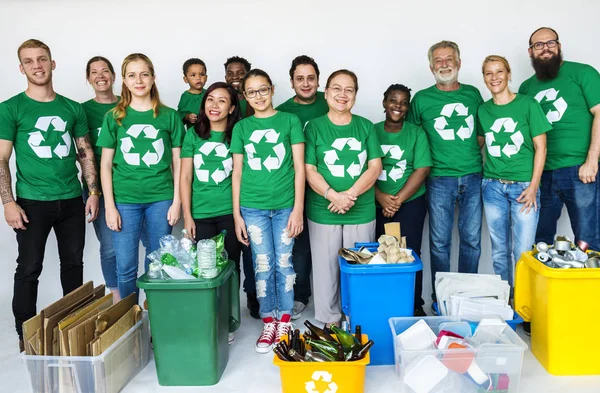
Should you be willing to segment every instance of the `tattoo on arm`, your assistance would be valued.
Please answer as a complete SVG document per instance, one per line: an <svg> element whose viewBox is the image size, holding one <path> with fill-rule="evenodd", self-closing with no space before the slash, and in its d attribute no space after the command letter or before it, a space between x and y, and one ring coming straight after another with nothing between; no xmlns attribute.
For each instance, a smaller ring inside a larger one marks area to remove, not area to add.
<svg viewBox="0 0 600 393"><path fill-rule="evenodd" d="M3 205L15 201L13 194L11 180L11 175L9 167L9 161L1 159L0 162L0 195Z"/></svg>
<svg viewBox="0 0 600 393"><path fill-rule="evenodd" d="M95 160L92 148L91 146L89 134L75 139L80 164L82 169L82 173L90 191L99 191L98 182L98 174Z"/></svg>

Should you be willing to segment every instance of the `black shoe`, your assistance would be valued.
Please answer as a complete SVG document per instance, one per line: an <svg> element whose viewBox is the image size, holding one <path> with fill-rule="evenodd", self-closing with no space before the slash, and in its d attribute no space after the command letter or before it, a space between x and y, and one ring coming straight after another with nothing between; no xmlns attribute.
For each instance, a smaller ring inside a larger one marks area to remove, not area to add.
<svg viewBox="0 0 600 393"><path fill-rule="evenodd" d="M523 328L525 333L527 336L531 336L530 322L524 322L523 324Z"/></svg>
<svg viewBox="0 0 600 393"><path fill-rule="evenodd" d="M259 303L256 296L256 293L247 293L247 306L250 312L251 317L255 319L262 319L260 318L259 309Z"/></svg>
<svg viewBox="0 0 600 393"><path fill-rule="evenodd" d="M427 315L422 307L419 307L414 310L414 316L417 317L423 317L427 316Z"/></svg>

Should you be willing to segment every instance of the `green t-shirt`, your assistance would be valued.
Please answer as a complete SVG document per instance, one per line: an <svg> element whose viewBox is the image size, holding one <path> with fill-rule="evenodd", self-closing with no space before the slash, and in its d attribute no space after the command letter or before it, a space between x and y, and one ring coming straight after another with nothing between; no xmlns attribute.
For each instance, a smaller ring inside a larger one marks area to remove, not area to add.
<svg viewBox="0 0 600 393"><path fill-rule="evenodd" d="M41 102L31 99L23 92L0 104L0 138L13 142L16 158L16 196L33 200L48 201L74 198L81 195L81 190L76 163L76 148L72 139L84 136L89 132L85 113L80 104L57 93L54 100L50 102Z"/></svg>
<svg viewBox="0 0 600 393"><path fill-rule="evenodd" d="M393 133L385 131L384 127L385 121L379 123L375 124L375 129L384 154L382 160L383 170L377 181L377 186L380 191L392 195L396 195L403 187L416 168L430 167L432 164L431 155L428 140L426 135L420 127L405 121L403 127L399 132ZM424 184L406 201L411 201L425 193L425 184Z"/></svg>
<svg viewBox="0 0 600 393"><path fill-rule="evenodd" d="M307 122L328 113L329 109L328 105L324 97L324 92L316 92L316 100L310 104L300 104L294 101L295 96L280 104L276 109L283 112L292 113L298 116L303 127L305 127Z"/></svg>
<svg viewBox="0 0 600 393"><path fill-rule="evenodd" d="M182 94L179 102L177 107L177 111L182 121L184 121L186 128L193 126L193 124L189 123L184 120L187 115L191 113L198 115L200 111L201 103L206 91L204 88L200 94L193 94L186 90Z"/></svg>
<svg viewBox="0 0 600 393"><path fill-rule="evenodd" d="M248 105L246 100L244 99L240 99L239 102L240 108L240 112L241 118L246 118L247 108Z"/></svg>
<svg viewBox="0 0 600 393"><path fill-rule="evenodd" d="M297 116L283 112L278 112L269 118L257 118L253 116L241 120L234 126L230 150L232 154L244 154L243 161L240 197L240 205L244 207L269 210L275 210L293 207L295 199L295 188L294 183L295 173L293 165L292 145L304 142L304 135L300 121Z"/></svg>
<svg viewBox="0 0 600 393"><path fill-rule="evenodd" d="M172 148L181 146L185 131L181 120L176 111L170 108L162 106L156 119L152 110L140 112L128 107L121 126L116 121L111 111L105 117L97 143L98 146L115 149L115 153L113 161L113 191L115 202L120 203L149 203L172 199L174 192L173 176L171 168L172 160Z"/></svg>
<svg viewBox="0 0 600 393"><path fill-rule="evenodd" d="M225 132L211 131L209 138L205 140L199 137L195 130L189 130L185 136L181 151L181 158L193 158L194 174L192 184L192 218L199 219L221 216L232 213L232 204L231 175L233 162L228 143L225 142Z"/></svg>
<svg viewBox="0 0 600 393"><path fill-rule="evenodd" d="M462 83L457 91L441 91L435 85L416 93L412 100L407 120L412 123L421 127L426 131L430 145L433 165L429 176L436 177L440 176L457 177L481 172L482 162L481 152L477 140L477 109L484 102L477 88Z"/></svg>
<svg viewBox="0 0 600 393"><path fill-rule="evenodd" d="M305 159L306 164L314 165L332 189L339 192L348 190L368 168L368 161L384 156L372 122L360 116L353 115L350 124L342 126L334 125L326 114L309 122L305 129L306 140ZM369 223L375 219L375 201L374 188L370 189L357 198L353 207L345 214L331 213L327 208L330 202L309 187L306 196L307 217L313 222L330 225L357 224Z"/></svg>
<svg viewBox="0 0 600 393"><path fill-rule="evenodd" d="M583 164L586 160L591 140L591 134L593 115L588 110L600 103L600 75L597 70L588 65L565 61L562 65L558 75L554 80L540 82L534 74L519 87L519 93L534 97L540 104L547 118L552 123L553 131L547 135L547 157L545 167L546 171Z"/></svg>
<svg viewBox="0 0 600 393"><path fill-rule="evenodd" d="M486 159L484 167L484 177L488 178L527 182L531 181L533 173L534 156L535 152L533 138L549 131L553 128L544 115L538 102L534 99L528 96L517 94L511 103L503 105L496 105L491 99L480 106L478 113L480 125L479 136L485 137L486 151Z"/></svg>

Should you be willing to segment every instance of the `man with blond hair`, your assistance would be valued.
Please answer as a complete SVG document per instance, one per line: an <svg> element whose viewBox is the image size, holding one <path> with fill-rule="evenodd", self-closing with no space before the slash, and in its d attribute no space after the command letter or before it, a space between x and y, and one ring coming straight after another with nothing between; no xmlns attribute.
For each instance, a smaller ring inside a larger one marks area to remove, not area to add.
<svg viewBox="0 0 600 393"><path fill-rule="evenodd" d="M408 121L421 126L427 134L431 150L433 165L426 184L428 203L430 238L431 276L434 285L436 271L448 272L450 268L451 245L455 205L459 207L458 224L460 238L458 271L464 273L477 273L480 254L480 245L482 218L481 185L482 158L477 139L477 109L483 102L480 92L475 87L457 82L461 64L459 45L451 41L440 41L429 48L428 55L430 69L437 84L416 93L411 103Z"/></svg>
<svg viewBox="0 0 600 393"><path fill-rule="evenodd" d="M60 277L63 291L65 295L83 284L83 253L85 234L85 217L89 214L89 223L97 216L100 191L98 186L94 155L90 142L86 117L80 104L56 93L53 88L52 73L56 65L46 44L31 38L18 47L19 69L27 78L27 89L0 104L0 196L2 200L6 222L15 230L18 247L17 267L14 278L14 293L12 305L21 352L24 348L22 324L36 314L38 279L41 274L46 242L50 232L53 228L57 239L60 262ZM83 175L89 187L90 197L84 207L76 162L78 154ZM13 195L9 162L14 147L17 168L16 201ZM77 153L73 147L74 138Z"/></svg>

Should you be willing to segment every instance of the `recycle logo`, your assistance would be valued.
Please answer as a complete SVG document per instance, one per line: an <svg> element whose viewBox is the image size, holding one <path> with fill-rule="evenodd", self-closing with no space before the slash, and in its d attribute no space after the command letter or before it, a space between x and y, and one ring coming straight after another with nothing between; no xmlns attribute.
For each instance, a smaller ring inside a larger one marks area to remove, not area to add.
<svg viewBox="0 0 600 393"><path fill-rule="evenodd" d="M468 107L466 107L461 103L451 103L444 106L440 113L440 117L435 118L434 128L444 140L455 140L455 134L464 141L466 139L470 138L474 129L474 119L473 115L468 115ZM455 112L458 117L465 117L465 125L460 127L457 132L453 129L447 129L448 123L447 118L451 118Z"/></svg>
<svg viewBox="0 0 600 393"><path fill-rule="evenodd" d="M280 134L273 129L268 129L266 130L255 130L249 138L252 143L249 143L244 146L248 159L247 159L249 167L253 170L260 171L263 165L269 172L279 169L283 162L286 152L285 146L282 142L277 144ZM260 144L264 137L266 143L275 145L273 148L274 155L270 155L261 162L261 157L255 157L256 153L256 148L254 144Z"/></svg>
<svg viewBox="0 0 600 393"><path fill-rule="evenodd" d="M356 177L360 175L365 164L367 157L366 150L362 150L362 143L354 138L338 138L330 145L335 149L331 150L325 151L324 161L331 174L336 177L344 177L346 172L354 179ZM342 151L347 144L350 150L360 152L357 154L358 162L354 162L346 169L344 165L336 164L339 158L337 151Z"/></svg>
<svg viewBox="0 0 600 393"><path fill-rule="evenodd" d="M305 383L305 389L307 393L336 393L338 389L337 383L332 382L332 374L325 371L315 371L312 375L311 381ZM318 381L322 381L329 384L326 386L329 388L323 392L316 389L316 382L320 382Z"/></svg>
<svg viewBox="0 0 600 393"><path fill-rule="evenodd" d="M405 159L401 160L404 153L399 146L395 145L380 145L385 155L397 161L393 168L388 172L384 169L377 180L386 181L390 178L395 182L403 177L406 169L407 162Z"/></svg>
<svg viewBox="0 0 600 393"><path fill-rule="evenodd" d="M61 159L65 157L69 156L72 144L72 139L66 128L67 123L57 116L42 116L36 121L35 128L39 131L36 131L29 133L28 144L39 158L52 158L52 152ZM64 144L58 143L53 150L51 146L42 146L42 142L46 142L46 138L50 138L52 137L48 134L51 124L54 132L62 132L61 138ZM43 132L46 136L45 139Z"/></svg>
<svg viewBox="0 0 600 393"><path fill-rule="evenodd" d="M541 104L544 98L546 102L553 102L554 110L550 109L547 113L546 116L549 122L552 123L559 121L561 119L568 107L567 102L561 97L557 99L559 91L558 91L553 88L552 88L538 92L535 96L535 99Z"/></svg>
<svg viewBox="0 0 600 393"><path fill-rule="evenodd" d="M132 137L125 137L121 139L121 150L126 163L133 166L140 166L140 153L135 153L131 152L135 146L132 139L137 139L143 132L145 139L155 139L152 143L155 153L149 150L145 152L141 159L145 163L147 167L158 164L162 158L164 153L164 145L162 139L157 139L159 130L154 127L155 126L144 124L137 124L130 126L126 133Z"/></svg>
<svg viewBox="0 0 600 393"><path fill-rule="evenodd" d="M195 154L193 158L196 177L201 182L209 182L209 176L217 185L228 177L232 170L232 158L228 157L229 151L225 144L217 142L206 142L197 150L202 154ZM215 169L211 174L209 170L205 169L201 169L204 164L204 157L209 156L213 151L215 156L223 158L222 163L223 169Z"/></svg>
<svg viewBox="0 0 600 393"><path fill-rule="evenodd" d="M512 118L497 118L490 129L494 132L487 132L485 135L487 149L489 154L494 157L500 157L502 152L509 158L513 155L518 153L524 141L524 137L520 131L515 131L517 124ZM506 143L502 149L500 145L492 145L495 141L495 135L503 130L508 133L511 133L510 138L513 143L512 144Z"/></svg>

